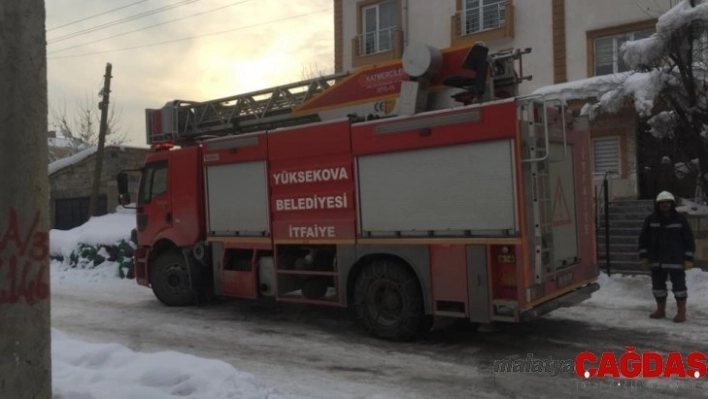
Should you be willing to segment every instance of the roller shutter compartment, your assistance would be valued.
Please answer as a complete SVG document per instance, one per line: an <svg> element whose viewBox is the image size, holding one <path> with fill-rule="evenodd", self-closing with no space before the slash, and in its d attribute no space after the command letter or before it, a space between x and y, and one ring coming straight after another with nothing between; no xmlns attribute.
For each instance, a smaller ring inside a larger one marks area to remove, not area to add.
<svg viewBox="0 0 708 399"><path fill-rule="evenodd" d="M207 169L207 196L209 231L211 235L228 235L261 236L269 234L268 195L266 164L262 161L210 166Z"/></svg>
<svg viewBox="0 0 708 399"><path fill-rule="evenodd" d="M407 235L435 234L445 236L469 235L496 236L516 233L517 228L516 215L515 167L511 140L496 141L381 154L359 157L358 162L359 211L362 234L371 236L396 234Z"/></svg>

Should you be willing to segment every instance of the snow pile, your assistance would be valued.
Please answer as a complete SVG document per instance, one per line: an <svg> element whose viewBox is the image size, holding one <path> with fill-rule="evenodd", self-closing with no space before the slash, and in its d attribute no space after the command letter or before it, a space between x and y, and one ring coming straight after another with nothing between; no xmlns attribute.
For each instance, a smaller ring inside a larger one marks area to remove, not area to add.
<svg viewBox="0 0 708 399"><path fill-rule="evenodd" d="M700 216L708 216L708 206L699 204L689 200L685 199L681 199L681 205L677 207L678 211L689 215Z"/></svg>
<svg viewBox="0 0 708 399"><path fill-rule="evenodd" d="M534 91L531 95L542 95L549 99L553 99L558 98L566 101L571 100L595 98L599 97L605 93L614 89L621 85L632 73L625 72L616 74L599 76L543 87Z"/></svg>
<svg viewBox="0 0 708 399"><path fill-rule="evenodd" d="M136 227L136 218L134 209L126 209L119 206L116 213L93 217L83 225L67 231L55 230L50 230L50 255L54 256L69 257L74 250L82 244L95 246L102 245L115 245L123 241L129 241L132 229Z"/></svg>
<svg viewBox="0 0 708 399"><path fill-rule="evenodd" d="M182 397L212 399L263 398L283 398L280 393L261 384L251 375L237 370L225 362L201 358L175 352L137 353L119 344L98 344L84 342L70 338L60 331L52 329L52 359L53 399L123 399L127 398L166 399Z"/></svg>
<svg viewBox="0 0 708 399"><path fill-rule="evenodd" d="M48 144L50 147L61 148L72 148L83 149L87 148L87 145L82 143L77 140L73 141L70 139L62 137L50 137L48 140Z"/></svg>
<svg viewBox="0 0 708 399"><path fill-rule="evenodd" d="M632 101L638 114L643 117L650 117L655 109L656 100L663 91L676 87L682 87L675 72L654 67L669 53L670 46L674 46L673 38L677 32L693 23L700 26L699 30L708 31L708 0L696 0L696 7L691 7L689 0L684 0L664 14L658 20L655 33L648 38L625 42L620 50L623 54L624 61L632 69L638 71L598 77L540 89L533 93L557 96L567 99L583 99L598 98L598 104L587 104L580 113L594 119L601 112L615 113L626 106ZM656 135L663 135L667 132L656 128L651 132ZM686 45L687 50L691 47Z"/></svg>
<svg viewBox="0 0 708 399"><path fill-rule="evenodd" d="M678 328L671 320L676 310L676 304L673 296L671 282L667 280L669 295L667 306L667 320L655 320L648 317L649 313L655 310L656 306L652 291L651 277L644 275L617 275L608 276L603 271L599 278L600 290L594 293L591 298L573 307L558 309L547 316L551 319L574 320L599 329L608 327L629 326L633 329L666 334L672 339L680 340L685 338L702 340L705 335L705 321L708 317L708 313L701 304L708 303L708 273L696 268L686 271L686 283L688 291L688 320Z"/></svg>
<svg viewBox="0 0 708 399"><path fill-rule="evenodd" d="M622 275L614 274L610 277L603 271L597 281L601 288L588 300L581 304L594 305L603 305L603 307L617 308L618 309L645 305L654 306L651 286L651 277L643 275ZM686 271L686 284L688 289L690 302L697 304L708 303L708 273L697 268ZM667 288L671 291L671 282L667 279Z"/></svg>
<svg viewBox="0 0 708 399"><path fill-rule="evenodd" d="M86 159L91 156L97 152L97 147L90 147L74 154L68 157L60 159L49 164L48 169L49 175L53 174L63 169L78 163Z"/></svg>
<svg viewBox="0 0 708 399"><path fill-rule="evenodd" d="M708 2L705 0L695 0L695 7L692 8L690 0L684 0L660 17L656 25L656 33L647 38L635 41L626 42L621 49L625 63L632 69L640 69L649 67L652 65L667 52L668 47L672 45L672 37L675 32L679 31L684 27L697 22L704 24L708 21Z"/></svg>
<svg viewBox="0 0 708 399"><path fill-rule="evenodd" d="M673 139L674 131L677 121L677 116L675 111L663 111L650 118L647 122L650 127L650 132L654 137L659 138L669 137Z"/></svg>
<svg viewBox="0 0 708 399"><path fill-rule="evenodd" d="M600 110L607 112L616 112L622 109L630 99L634 99L634 105L637 112L640 116L649 117L654 109L654 103L657 96L667 87L677 84L675 77L657 69L649 72L644 72L631 74L624 82L615 89L609 91L600 96L598 103L583 108L583 114L594 118Z"/></svg>

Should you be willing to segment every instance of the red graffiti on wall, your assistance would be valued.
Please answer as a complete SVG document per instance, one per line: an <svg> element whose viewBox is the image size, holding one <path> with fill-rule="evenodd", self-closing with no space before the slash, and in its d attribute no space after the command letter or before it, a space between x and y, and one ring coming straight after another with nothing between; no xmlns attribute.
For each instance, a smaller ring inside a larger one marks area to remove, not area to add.
<svg viewBox="0 0 708 399"><path fill-rule="evenodd" d="M25 300L30 306L49 297L49 286L45 279L48 274L47 265L47 258L49 254L48 233L37 230L40 220L40 213L36 212L28 232L20 232L16 209L11 207L9 213L9 224L3 233L0 225L0 251L4 252L0 257L0 273L4 273L10 286L0 290L0 304L17 304L23 296Z"/></svg>

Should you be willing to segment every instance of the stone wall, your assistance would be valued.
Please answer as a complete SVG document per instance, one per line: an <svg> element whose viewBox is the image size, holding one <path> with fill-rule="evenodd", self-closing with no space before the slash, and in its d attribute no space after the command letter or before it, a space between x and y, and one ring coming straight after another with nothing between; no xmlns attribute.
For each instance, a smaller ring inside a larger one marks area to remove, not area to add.
<svg viewBox="0 0 708 399"><path fill-rule="evenodd" d="M86 197L91 197L96 158L94 154L72 165L66 167L49 176L50 186L50 203L52 228L54 227L55 215L55 200ZM150 149L111 146L105 148L100 187L100 195L107 195L107 209L109 213L113 212L118 205L118 192L116 176L122 169L134 169L141 168ZM136 201L140 175L137 173L129 173L131 200Z"/></svg>

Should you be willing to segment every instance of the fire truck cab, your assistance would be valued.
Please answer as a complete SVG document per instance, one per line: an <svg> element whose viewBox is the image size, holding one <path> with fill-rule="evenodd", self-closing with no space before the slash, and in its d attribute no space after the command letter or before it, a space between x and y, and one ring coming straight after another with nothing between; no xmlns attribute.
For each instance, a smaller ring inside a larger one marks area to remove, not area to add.
<svg viewBox="0 0 708 399"><path fill-rule="evenodd" d="M134 256L134 275L138 284L152 288L157 298L168 306L189 306L211 296L275 300L355 309L361 324L377 337L404 341L430 329L434 317L458 318L481 324L528 321L563 306L578 304L598 289L599 269L596 260L588 122L569 113L561 102L550 102L539 96L518 96L517 85L527 78L514 67L530 49L491 54L484 45L438 50L425 45L411 45L399 61L241 95L203 102L171 101L162 108L146 110L147 142L154 147L142 168L136 208L137 249ZM118 176L122 204L130 203L126 171Z"/></svg>

